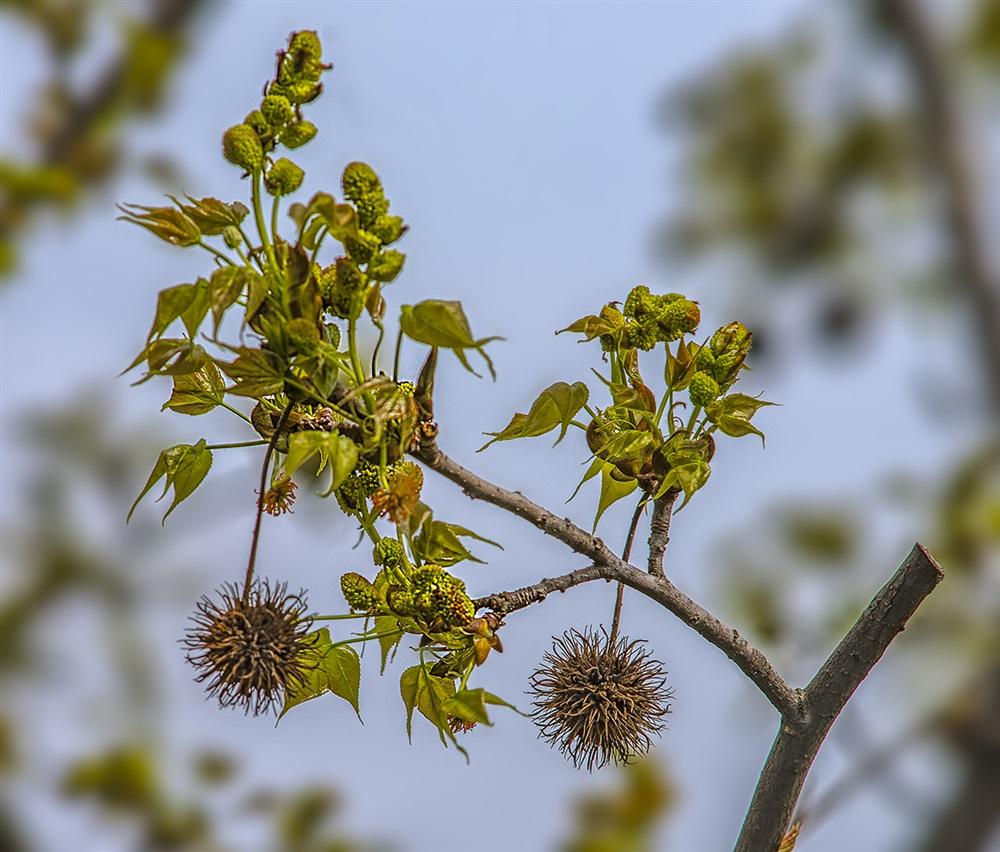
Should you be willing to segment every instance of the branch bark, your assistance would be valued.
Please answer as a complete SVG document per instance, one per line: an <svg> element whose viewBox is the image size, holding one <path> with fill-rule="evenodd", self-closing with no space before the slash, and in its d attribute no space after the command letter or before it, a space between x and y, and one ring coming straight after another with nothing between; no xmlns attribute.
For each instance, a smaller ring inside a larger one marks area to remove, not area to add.
<svg viewBox="0 0 1000 852"><path fill-rule="evenodd" d="M940 567L921 545L916 545L893 577L879 592L804 691L805 725L798 730L783 723L762 772L734 852L762 852L776 849L787 828L807 774L834 721L855 691L924 599L943 577Z"/></svg>
<svg viewBox="0 0 1000 852"><path fill-rule="evenodd" d="M650 528L648 564L648 572L651 576L664 577L663 559L665 551L669 543L669 536L673 507L678 495L677 491L671 490L655 501L652 515Z"/></svg>

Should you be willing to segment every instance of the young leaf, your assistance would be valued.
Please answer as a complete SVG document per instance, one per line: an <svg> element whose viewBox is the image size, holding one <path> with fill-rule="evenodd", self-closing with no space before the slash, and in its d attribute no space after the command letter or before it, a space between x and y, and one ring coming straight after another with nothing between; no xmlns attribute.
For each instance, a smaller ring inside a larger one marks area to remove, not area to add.
<svg viewBox="0 0 1000 852"><path fill-rule="evenodd" d="M465 559L482 564L484 562L471 553L460 540L460 537L470 537L502 549L499 544L483 537L463 527L428 518L423 524L419 533L413 540L414 553L423 563L449 566Z"/></svg>
<svg viewBox="0 0 1000 852"><path fill-rule="evenodd" d="M249 213L248 207L239 202L226 203L212 197L197 199L186 196L191 205L181 204L177 199L170 196L174 202L197 226L205 236L216 236L222 233L226 227L238 226Z"/></svg>
<svg viewBox="0 0 1000 852"><path fill-rule="evenodd" d="M622 481L612 476L612 472L617 472L613 465L603 464L601 470L601 490L599 503L592 530L596 531L600 519L606 510L612 505L632 493L638 486L637 480L630 478L626 481Z"/></svg>
<svg viewBox="0 0 1000 852"><path fill-rule="evenodd" d="M346 645L333 645L328 628L322 628L310 634L312 642L300 659L306 674L300 682L291 686L286 692L285 701L279 720L293 707L324 694L328 691L348 701L360 719L359 704L360 676L360 658L354 649Z"/></svg>
<svg viewBox="0 0 1000 852"><path fill-rule="evenodd" d="M216 335L226 310L233 305L242 293L248 282L248 270L244 268L228 266L217 269L210 278L210 300L214 323L212 332Z"/></svg>
<svg viewBox="0 0 1000 852"><path fill-rule="evenodd" d="M227 391L236 395L257 398L278 393L284 388L284 369L277 355L259 349L247 347L239 347L234 350L239 356L231 363L221 363L222 370L237 383Z"/></svg>
<svg viewBox="0 0 1000 852"><path fill-rule="evenodd" d="M374 621L374 632L379 634L379 642L381 655L380 668L380 674L384 674L385 668L399 643L403 637L404 633L400 632L399 621L395 616L385 615L376 617Z"/></svg>
<svg viewBox="0 0 1000 852"><path fill-rule="evenodd" d="M349 645L334 646L324 660L323 668L327 676L327 686L332 693L348 701L354 709L360 721L359 699L360 683L360 658L356 651Z"/></svg>
<svg viewBox="0 0 1000 852"><path fill-rule="evenodd" d="M161 239L174 245L184 247L194 245L200 241L201 233L197 225L182 211L172 207L150 207L139 205L118 205L118 209L126 214L117 218L143 227Z"/></svg>
<svg viewBox="0 0 1000 852"><path fill-rule="evenodd" d="M474 349L484 358L494 380L495 372L492 362L482 348L490 341L503 339L497 336L474 339L460 301L427 300L414 305L403 305L401 309L400 328L404 334L414 340L434 347L447 348L453 351L465 368L477 375L469 363L465 354L465 349Z"/></svg>
<svg viewBox="0 0 1000 852"><path fill-rule="evenodd" d="M190 307L196 296L197 288L195 284L185 283L162 290L158 295L155 317L147 337L147 342L160 335Z"/></svg>
<svg viewBox="0 0 1000 852"><path fill-rule="evenodd" d="M527 414L515 413L509 424L500 432L484 433L494 437L478 450L484 450L495 442L542 435L560 425L560 433L555 443L558 444L565 436L571 422L575 416L586 403L589 397L589 391L586 385L579 381L571 385L565 382L557 382L542 391L533 403Z"/></svg>
<svg viewBox="0 0 1000 852"><path fill-rule="evenodd" d="M127 523L141 500L160 479L165 478L164 490L159 500L173 487L174 497L162 520L164 523L173 510L196 489L206 476L212 464L212 453L207 447L205 439L201 439L194 445L177 445L162 451L146 483L130 509L127 518Z"/></svg>
<svg viewBox="0 0 1000 852"><path fill-rule="evenodd" d="M318 453L321 459L320 471L328 465L331 470L332 479L330 487L331 491L339 487L355 467L358 457L358 447L353 441L337 432L306 431L292 433L289 437L288 455L285 462L285 471L290 477L304 463Z"/></svg>
<svg viewBox="0 0 1000 852"><path fill-rule="evenodd" d="M490 726L492 725L486 710L486 693L483 688L464 689L457 692L452 697L442 701L442 709L447 715L457 717L467 722L480 723Z"/></svg>
<svg viewBox="0 0 1000 852"><path fill-rule="evenodd" d="M764 444L765 436L761 431L751 424L751 417L762 407L775 405L775 403L768 402L740 393L734 393L724 397L712 403L705 409L709 418L724 434L734 437L741 437L748 434L758 435Z"/></svg>
<svg viewBox="0 0 1000 852"><path fill-rule="evenodd" d="M197 373L175 376L172 395L163 405L161 410L170 409L178 413L190 415L200 415L212 410L224 400L224 381L218 368L214 362L207 362Z"/></svg>

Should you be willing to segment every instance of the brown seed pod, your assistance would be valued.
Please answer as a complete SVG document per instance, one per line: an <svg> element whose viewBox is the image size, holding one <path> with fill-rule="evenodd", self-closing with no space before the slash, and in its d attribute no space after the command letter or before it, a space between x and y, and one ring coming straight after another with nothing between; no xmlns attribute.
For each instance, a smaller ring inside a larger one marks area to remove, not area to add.
<svg viewBox="0 0 1000 852"><path fill-rule="evenodd" d="M570 630L554 640L553 647L531 678L530 694L534 696L534 720L541 738L560 750L577 767L592 771L609 763L624 764L648 752L656 735L663 729L663 716L669 713L672 691L665 686L666 674L661 664L650 657L643 641L620 637L612 643L607 634L589 629L584 631Z"/></svg>
<svg viewBox="0 0 1000 852"><path fill-rule="evenodd" d="M288 594L286 585L255 581L246 596L234 584L227 584L220 589L216 599L203 596L191 618L193 625L181 642L188 652L187 659L199 672L196 682L207 682L206 691L217 698L221 707L242 707L245 713L261 714L269 712L281 704L288 689L301 682L304 672L300 660L309 643L306 638L311 626L303 596Z"/></svg>

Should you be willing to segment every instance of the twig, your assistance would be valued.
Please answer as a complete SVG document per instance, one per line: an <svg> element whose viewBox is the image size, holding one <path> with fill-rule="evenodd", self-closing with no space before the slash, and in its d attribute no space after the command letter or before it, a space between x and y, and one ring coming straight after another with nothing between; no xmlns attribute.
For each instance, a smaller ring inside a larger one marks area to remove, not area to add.
<svg viewBox="0 0 1000 852"><path fill-rule="evenodd" d="M622 561L626 562L629 560L638 524L645 506L645 497L638 502L632 517L622 554ZM622 609L624 585L620 580L617 586L615 603L608 647L608 652L610 653L617 639Z"/></svg>
<svg viewBox="0 0 1000 852"><path fill-rule="evenodd" d="M923 547L917 544L893 577L879 592L804 691L805 724L797 729L786 724L782 725L761 774L734 852L759 852L776 849L789 824L804 781L814 759L831 726L849 699L924 599L943 577L941 569Z"/></svg>
<svg viewBox="0 0 1000 852"><path fill-rule="evenodd" d="M671 489L654 502L649 539L648 572L651 576L664 577L663 559L665 551L669 542L670 527L673 507L678 495L677 490Z"/></svg>
<svg viewBox="0 0 1000 852"><path fill-rule="evenodd" d="M245 604L249 599L250 589L252 583L261 527L265 494L270 463L275 447L293 407L293 403L289 403L282 412L272 434L265 453L261 469L260 484L258 495L255 524L252 535L251 546L245 578L244 585L243 599Z"/></svg>

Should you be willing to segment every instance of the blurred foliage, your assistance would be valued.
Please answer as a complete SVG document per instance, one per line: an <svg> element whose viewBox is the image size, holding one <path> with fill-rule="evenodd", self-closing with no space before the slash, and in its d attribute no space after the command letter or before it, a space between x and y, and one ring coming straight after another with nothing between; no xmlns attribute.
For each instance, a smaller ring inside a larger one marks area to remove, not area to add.
<svg viewBox="0 0 1000 852"><path fill-rule="evenodd" d="M580 798L575 809L575 826L572 836L560 847L563 852L652 852L663 847L657 840L658 830L674 804L675 794L660 765L651 758L620 768L618 786L611 789L590 793Z"/></svg>
<svg viewBox="0 0 1000 852"><path fill-rule="evenodd" d="M954 211L941 201L941 184L949 179L927 127L927 80L895 50L906 36L898 2L810 6L803 26L773 42L749 49L713 68L667 101L665 114L686 140L681 158L689 189L659 234L663 249L690 262L721 257L739 263L737 302L757 304L763 360L777 352L793 360L773 316L789 287L810 289L807 343L860 344L855 334L879 311L911 307L932 297L938 310L967 309L972 288L1000 289L995 271L990 282L962 280L974 266L959 256L969 247L954 237ZM880 575L909 543L885 541L883 518L894 514L907 529L927 530L921 541L940 559L947 578L893 655L902 664L933 647L973 680L960 703L990 708L965 715L936 707L926 728L949 744L966 773L1000 797L1000 780L975 768L985 751L958 744L987 739L983 719L1000 713L994 681L1000 643L1000 428L996 413L983 412L1000 367L981 355L992 349L981 339L967 370L948 383L972 383L972 405L950 406L946 414L975 423L978 439L970 444L967 431L950 467L928 474L901 473L892 484L868 481L846 496L793 497L763 507L752 530L735 530L725 545L727 567L717 582L732 614L762 642L799 661L826 651L859 614L870 594L871 577ZM980 79L1000 70L1000 1L977 0L951 4L910 3L926 19L931 40L914 48L941 60L957 104L975 103L968 94ZM990 174L974 157L999 133L995 109L961 117L976 134L964 154L972 174ZM974 798L960 783L953 806L956 815L966 802L965 822L997 820L988 808L973 816ZM924 850L967 850L955 831L946 846L932 828ZM978 185L982 197L973 203L991 229L990 188ZM990 334L965 313L973 338ZM936 333L955 334L953 325L939 324Z"/></svg>
<svg viewBox="0 0 1000 852"><path fill-rule="evenodd" d="M9 152L0 153L0 279L16 269L19 238L35 217L49 208L68 210L84 193L108 180L123 165L123 136L129 120L155 112L163 103L169 77L183 53L185 30L201 0L146 0L137 6L99 3L88 0L2 0L0 14L16 16L36 32L50 53L48 76L39 81L30 101L31 113L27 120L25 153L13 158ZM97 77L81 87L78 67L95 50L95 32L110 14L119 34L116 52ZM5 123L12 123L12 116L5 116Z"/></svg>

